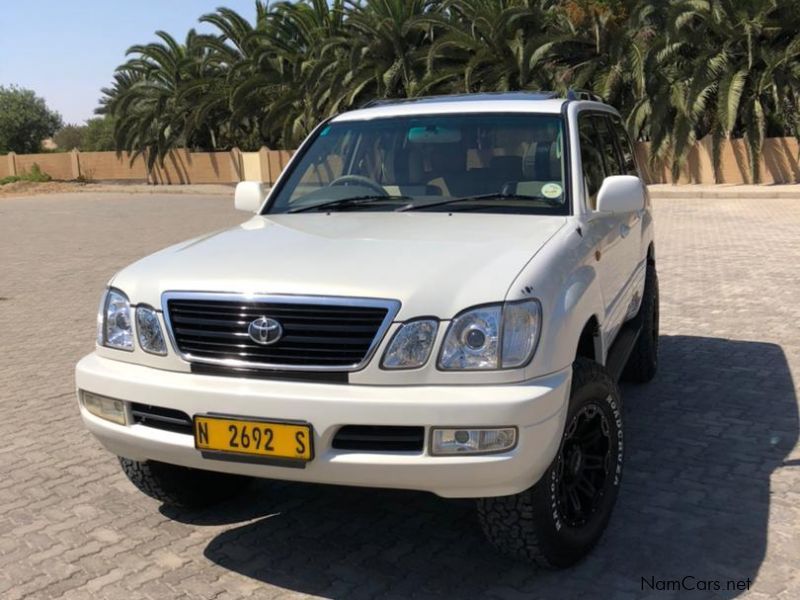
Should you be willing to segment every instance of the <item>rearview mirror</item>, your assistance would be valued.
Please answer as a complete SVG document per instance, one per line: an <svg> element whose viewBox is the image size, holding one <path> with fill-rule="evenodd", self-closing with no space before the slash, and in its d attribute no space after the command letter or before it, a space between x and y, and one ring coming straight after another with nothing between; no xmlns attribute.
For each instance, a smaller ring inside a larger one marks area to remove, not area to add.
<svg viewBox="0 0 800 600"><path fill-rule="evenodd" d="M644 184L639 177L627 175L616 175L605 178L597 196L597 211L608 213L625 213L638 211L644 208L645 199Z"/></svg>
<svg viewBox="0 0 800 600"><path fill-rule="evenodd" d="M234 196L235 209L250 212L255 212L259 209L269 192L269 188L262 182L258 181L244 181L237 184Z"/></svg>

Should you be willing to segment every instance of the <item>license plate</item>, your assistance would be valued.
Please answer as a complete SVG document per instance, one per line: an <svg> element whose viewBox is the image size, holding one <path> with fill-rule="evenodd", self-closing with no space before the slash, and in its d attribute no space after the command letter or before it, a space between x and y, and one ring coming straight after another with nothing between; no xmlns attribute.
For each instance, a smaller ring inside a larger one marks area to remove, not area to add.
<svg viewBox="0 0 800 600"><path fill-rule="evenodd" d="M195 447L212 458L220 458L232 460L254 460L258 462L269 462L273 460L284 460L306 462L313 459L313 443L311 425L302 423L292 423L224 416L195 415L194 420Z"/></svg>

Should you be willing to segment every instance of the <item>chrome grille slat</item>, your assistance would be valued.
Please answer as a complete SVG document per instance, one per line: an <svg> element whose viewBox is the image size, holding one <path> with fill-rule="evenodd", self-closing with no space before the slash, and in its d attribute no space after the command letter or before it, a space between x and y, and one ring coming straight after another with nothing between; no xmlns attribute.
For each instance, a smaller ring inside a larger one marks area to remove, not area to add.
<svg viewBox="0 0 800 600"><path fill-rule="evenodd" d="M352 371L362 367L368 361L399 309L399 301L335 297L264 295L242 297L231 294L168 292L162 296L162 306L167 327L174 346L185 360L237 368ZM263 316L279 321L283 329L283 336L271 346L254 343L248 332L249 323Z"/></svg>

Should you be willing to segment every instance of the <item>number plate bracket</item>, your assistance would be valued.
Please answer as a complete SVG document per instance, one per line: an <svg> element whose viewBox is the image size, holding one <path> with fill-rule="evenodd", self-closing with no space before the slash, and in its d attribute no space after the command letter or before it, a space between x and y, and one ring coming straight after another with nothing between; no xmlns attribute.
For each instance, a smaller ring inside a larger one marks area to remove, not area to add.
<svg viewBox="0 0 800 600"><path fill-rule="evenodd" d="M306 463L314 458L313 429L307 421L274 419L217 413L195 414L193 418L194 442L195 447L204 459L249 463L294 468L305 468Z"/></svg>
<svg viewBox="0 0 800 600"><path fill-rule="evenodd" d="M235 454L230 452L201 450L201 456L205 459L233 462L255 464L284 467L290 468L305 469L308 461L300 459L295 459L239 454Z"/></svg>

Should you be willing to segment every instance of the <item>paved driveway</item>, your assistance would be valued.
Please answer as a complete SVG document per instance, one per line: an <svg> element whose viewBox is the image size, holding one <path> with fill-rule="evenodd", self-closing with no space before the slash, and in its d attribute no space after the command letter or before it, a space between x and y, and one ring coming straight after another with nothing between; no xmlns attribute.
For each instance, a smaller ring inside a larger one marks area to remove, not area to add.
<svg viewBox="0 0 800 600"><path fill-rule="evenodd" d="M196 234L239 222L229 200L208 196L80 195L0 199L0 598L24 598L285 598L306 595L346 598L377 597L524 598L671 597L678 583L701 589L719 583L719 597L737 597L750 579L752 597L800 598L800 451L798 447L798 384L800 380L800 207L797 200L659 200L656 204L658 259L663 293L662 360L659 376L648 386L624 388L628 456L621 496L609 530L589 560L566 572L542 572L498 558L485 546L468 502L450 502L425 494L261 482L248 496L213 511L193 512L170 510L136 492L121 474L117 464L81 426L73 393L73 364L92 348L96 306L102 286L116 270L143 254ZM694 591L688 597L707 597L706 591Z"/></svg>

